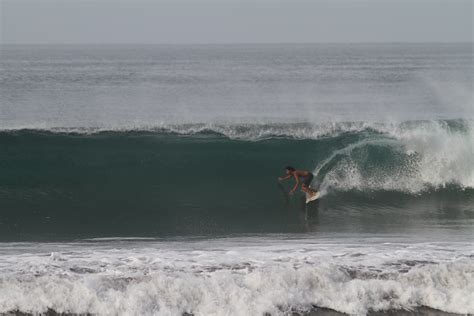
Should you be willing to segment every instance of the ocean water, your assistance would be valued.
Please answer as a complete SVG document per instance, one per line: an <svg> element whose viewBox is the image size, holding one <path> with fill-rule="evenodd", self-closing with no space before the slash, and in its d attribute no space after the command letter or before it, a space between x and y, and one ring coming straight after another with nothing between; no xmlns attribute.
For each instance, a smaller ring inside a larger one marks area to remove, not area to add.
<svg viewBox="0 0 474 316"><path fill-rule="evenodd" d="M48 311L110 315L287 315L333 311L358 315L383 312L405 315L428 307L428 313L474 314L474 68L472 44L285 44L277 45L56 45L0 45L0 313L15 312L42 313ZM320 200L305 206L303 194L287 195L294 182L277 182L287 164L314 172L313 187L321 192Z"/></svg>

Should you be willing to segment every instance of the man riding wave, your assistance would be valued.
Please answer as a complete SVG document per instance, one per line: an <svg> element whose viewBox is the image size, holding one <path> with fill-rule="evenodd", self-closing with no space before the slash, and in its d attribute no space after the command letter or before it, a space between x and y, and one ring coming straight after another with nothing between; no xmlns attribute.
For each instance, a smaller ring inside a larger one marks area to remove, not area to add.
<svg viewBox="0 0 474 316"><path fill-rule="evenodd" d="M311 183L314 177L312 173L306 170L298 170L291 166L285 166L286 176L277 178L280 181L291 179L289 178L294 177L296 181L295 185L289 193L291 196L295 192L299 184L302 180L301 190L306 193L311 197L314 197L318 192L310 188Z"/></svg>

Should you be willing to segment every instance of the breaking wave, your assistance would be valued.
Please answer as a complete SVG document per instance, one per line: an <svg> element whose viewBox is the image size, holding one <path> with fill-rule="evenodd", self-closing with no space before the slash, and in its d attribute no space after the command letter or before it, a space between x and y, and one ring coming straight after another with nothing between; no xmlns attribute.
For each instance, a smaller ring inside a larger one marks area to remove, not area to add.
<svg viewBox="0 0 474 316"><path fill-rule="evenodd" d="M290 188L275 189L276 179L288 164L315 172L316 177L312 185L331 201L328 207L359 209L374 201L395 208L400 207L400 194L409 196L413 202L432 203L441 191L445 201L461 203L461 210L468 210L473 199L474 177L474 126L471 120L396 122L395 123L375 123L361 122L314 125L306 123L282 124L192 124L125 130L84 129L6 130L0 132L0 222L3 228L1 233L47 231L62 233L77 231L95 234L105 226L119 228L124 235L146 232L152 235L161 232L174 234L185 233L228 232L231 226L236 233L247 229L261 231L251 226L259 222L271 223L276 211L282 208L282 192Z"/></svg>
<svg viewBox="0 0 474 316"><path fill-rule="evenodd" d="M113 242L61 244L63 250L47 253L57 245L22 244L23 253L19 255L0 256L2 276L0 283L0 312L19 310L25 312L40 313L52 309L58 312L87 313L106 315L181 315L188 312L197 315L289 315L293 312L306 312L316 307L322 307L350 314L363 315L371 311L411 310L423 306L448 312L465 314L474 312L474 272L468 243L409 243L385 243L378 239L364 239L363 243L332 239L320 241L272 239L268 238L237 240L233 239L192 242L149 242L141 245L122 242L119 251ZM15 259L15 269L7 270Z"/></svg>

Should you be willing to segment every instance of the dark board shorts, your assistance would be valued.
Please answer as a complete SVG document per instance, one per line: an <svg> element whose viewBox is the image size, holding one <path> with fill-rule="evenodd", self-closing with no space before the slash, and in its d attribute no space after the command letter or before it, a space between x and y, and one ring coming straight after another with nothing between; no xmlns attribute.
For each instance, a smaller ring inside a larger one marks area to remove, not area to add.
<svg viewBox="0 0 474 316"><path fill-rule="evenodd" d="M307 176L306 176L303 182L303 184L307 187L309 187L314 177L312 173L311 173Z"/></svg>

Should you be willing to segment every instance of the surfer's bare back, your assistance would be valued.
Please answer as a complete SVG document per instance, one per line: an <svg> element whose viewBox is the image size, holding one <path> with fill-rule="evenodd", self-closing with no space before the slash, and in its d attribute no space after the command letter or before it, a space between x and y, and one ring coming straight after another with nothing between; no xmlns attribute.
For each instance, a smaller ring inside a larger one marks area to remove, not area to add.
<svg viewBox="0 0 474 316"><path fill-rule="evenodd" d="M306 170L298 170L290 166L286 166L288 167L285 167L286 176L280 177L277 179L280 181L286 180L292 178L290 177L294 177L296 181L295 185L289 193L291 195L295 192L298 187L298 186L301 181L299 180L302 180L301 190L306 193L312 196L313 196L318 192L310 188L310 185L314 177L312 173Z"/></svg>

